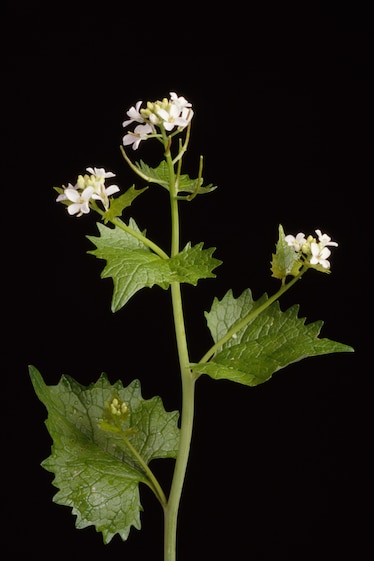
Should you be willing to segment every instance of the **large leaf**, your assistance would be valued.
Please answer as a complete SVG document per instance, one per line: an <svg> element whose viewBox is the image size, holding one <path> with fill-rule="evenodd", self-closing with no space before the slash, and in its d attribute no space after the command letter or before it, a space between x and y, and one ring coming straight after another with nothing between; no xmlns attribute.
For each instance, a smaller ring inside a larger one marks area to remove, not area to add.
<svg viewBox="0 0 374 561"><path fill-rule="evenodd" d="M101 237L88 236L90 240L96 245L97 249L89 252L102 259L106 259L107 263L101 274L103 278L112 277L114 285L112 304L112 311L118 311L140 289L157 285L164 289L168 288L171 282L180 282L196 285L199 279L212 277L216 277L211 271L222 262L212 257L215 248L203 249L202 243L192 247L189 243L181 252L172 258L164 259L155 254L144 244L129 233L117 227L111 229L99 223L98 224ZM129 226L136 232L140 232L135 222L130 218Z"/></svg>
<svg viewBox="0 0 374 561"><path fill-rule="evenodd" d="M112 386L104 375L86 388L67 376L63 376L57 386L47 386L36 368L31 366L30 375L35 391L48 410L47 428L53 440L52 453L42 464L45 469L56 474L53 483L59 490L53 499L56 503L72 507L76 520L76 528L82 528L93 524L103 535L104 542L108 543L117 532L124 541L128 536L131 526L141 529L140 513L142 509L139 494L139 483L151 484L142 464L127 445L123 437L127 439L145 464L156 458L175 458L179 445L178 412L165 412L160 397L144 400L141 395L140 383L137 379L125 388L119 380ZM125 404L126 412L122 417L112 414L112 401Z"/></svg>
<svg viewBox="0 0 374 561"><path fill-rule="evenodd" d="M230 290L221 301L215 298L210 312L206 313L207 323L216 344L239 322L253 312L253 319L224 343L215 355L209 362L191 365L196 372L208 375L215 379L225 378L249 386L255 386L268 380L276 371L304 358L331 353L354 351L350 346L323 338L318 338L323 322L321 321L305 324L305 318L298 318L298 306L293 306L284 312L282 312L277 301L258 314L254 313L257 308L268 300L266 295L255 302L249 289L236 299Z"/></svg>

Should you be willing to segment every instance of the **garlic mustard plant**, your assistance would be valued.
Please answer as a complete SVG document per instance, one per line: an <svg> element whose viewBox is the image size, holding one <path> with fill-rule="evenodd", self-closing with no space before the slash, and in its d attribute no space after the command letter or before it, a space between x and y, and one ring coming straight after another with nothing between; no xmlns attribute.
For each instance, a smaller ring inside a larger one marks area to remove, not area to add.
<svg viewBox="0 0 374 561"><path fill-rule="evenodd" d="M315 235L285 234L281 224L278 228L278 238L271 261L271 275L281 283L273 293L254 300L249 288L236 298L230 289L221 300L214 298L204 318L211 335L211 343L202 357L191 357L187 339L181 288L182 284L196 285L200 279L216 277L215 269L222 263L213 256L215 248L205 248L203 243L180 245L179 209L181 204L193 204L195 197L212 193L217 187L203 182L201 157L197 178L192 178L183 171L183 158L188 148L194 111L190 102L172 91L169 98L144 103L139 101L127 111L121 149L125 162L145 186L122 189L116 184L105 184L116 176L102 168L90 167L72 183L56 188L58 202L66 205L68 214L80 219L92 211L98 216L98 236L88 236L94 247L88 252L105 262L101 277L109 277L113 280L112 312L118 312L139 290L157 285L169 291L172 305L176 345L179 365L174 374L181 379L180 411L166 411L159 396L143 400L139 379L124 385L120 379L112 385L104 374L87 387L68 376L62 376L57 386L48 386L35 366L30 366L30 375L37 395L48 410L47 428L53 440L52 454L43 462L43 467L55 474L54 484L58 489L53 501L73 508L78 529L94 524L107 544L117 533L125 542L132 527L141 529L140 483L148 486L161 506L164 519L164 561L176 561L178 518L183 486L186 478L194 418L195 386L202 375L253 387L269 380L275 372L306 357L354 350L348 345L319 337L322 321L305 324L305 318L298 318L298 305L282 311L277 300L310 269L325 273L330 273L331 248L339 245L317 228ZM146 234L128 213L132 202L152 187L166 190L171 213L170 246L164 249ZM133 161L124 148L131 146L135 152L145 140L162 143L164 159L153 169L142 160ZM155 458L174 458L175 462L169 493L164 492L149 464Z"/></svg>

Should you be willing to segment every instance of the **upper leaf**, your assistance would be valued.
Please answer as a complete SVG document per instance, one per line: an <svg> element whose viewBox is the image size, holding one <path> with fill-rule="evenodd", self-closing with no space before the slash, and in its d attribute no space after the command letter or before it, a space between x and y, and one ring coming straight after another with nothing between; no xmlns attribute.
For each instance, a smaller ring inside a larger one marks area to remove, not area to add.
<svg viewBox="0 0 374 561"><path fill-rule="evenodd" d="M212 277L216 277L211 271L222 262L212 257L215 248L203 249L202 242L193 247L188 244L181 252L172 258L164 259L155 254L144 244L129 233L124 231L118 227L110 228L98 223L100 237L88 236L98 249L88 252L108 261L102 272L102 278L113 277L114 289L112 301L112 310L117 311L140 289L157 285L165 289L174 281L196 285L199 279ZM135 222L131 218L129 225L134 231L140 232Z"/></svg>
<svg viewBox="0 0 374 561"><path fill-rule="evenodd" d="M155 182L168 190L170 185L170 175L168 166L166 161L162 160L160 164L156 168L152 168L143 161L141 160L135 163L136 167L142 172L144 178L145 178L150 182ZM180 174L177 189L178 193L184 192L188 193L203 194L208 193L218 188L212 184L203 187L203 178L200 178L200 186L197 185L198 179L192 179L186 174Z"/></svg>
<svg viewBox="0 0 374 561"><path fill-rule="evenodd" d="M160 397L144 400L141 395L140 383L137 379L125 388L119 380L112 386L104 375L86 388L67 376L62 376L57 386L47 386L36 368L31 366L30 375L36 393L48 410L47 428L53 440L52 453L42 464L44 468L56 474L53 484L60 489L54 497L56 503L71 507L76 518L76 528L82 528L93 524L103 535L104 542L108 543L117 532L125 541L132 526L140 530L140 513L139 482L150 484L145 470L123 441L124 433L146 465L154 458L175 458L179 445L178 412L165 412ZM114 398L121 400L128 406L128 414L123 430L117 433L103 430L100 424Z"/></svg>
<svg viewBox="0 0 374 561"><path fill-rule="evenodd" d="M118 197L111 199L110 205L109 209L105 212L103 217L105 223L117 217L121 216L124 209L130 206L135 199L141 194L149 188L145 187L141 189L136 189L135 186L131 186L127 191Z"/></svg>
<svg viewBox="0 0 374 561"><path fill-rule="evenodd" d="M325 339L318 338L323 322L319 321L305 325L305 318L298 318L298 306L293 306L284 312L281 311L277 301L257 315L253 313L253 318L231 338L223 344L221 348L209 362L205 363L192 365L193 370L199 373L204 373L216 379L225 378L245 385L254 386L264 382L270 378L274 372L292 363L307 357L337 352L349 352L354 350L347 345ZM215 343L219 342L235 324L246 317L267 300L266 293L258 302L253 301L251 292L248 288L237 300L233 296L232 291L228 292L221 301L215 298L210 312L206 314L208 325Z"/></svg>

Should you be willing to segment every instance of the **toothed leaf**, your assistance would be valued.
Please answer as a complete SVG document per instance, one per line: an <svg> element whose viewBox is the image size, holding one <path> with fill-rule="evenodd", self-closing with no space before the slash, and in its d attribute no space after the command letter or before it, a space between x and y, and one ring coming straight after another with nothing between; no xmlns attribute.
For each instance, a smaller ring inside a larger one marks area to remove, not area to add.
<svg viewBox="0 0 374 561"><path fill-rule="evenodd" d="M112 385L104 374L96 382L86 386L81 385L69 376L63 376L55 387L46 385L36 367L30 366L30 375L36 394L49 411L46 426L53 440L51 454L41 465L55 475L53 484L59 489L53 499L56 503L70 507L76 518L76 528L83 528L92 524L103 536L104 542L108 543L116 533L125 541L132 526L140 530L141 525L140 516L141 506L139 492L139 483L149 484L149 477L138 457L147 465L154 458L175 458L179 445L178 412L166 412L159 396L145 401L142 397L140 382L135 380L125 388L119 380ZM125 404L117 415L113 403ZM135 456L126 444L126 438L139 456Z"/></svg>
<svg viewBox="0 0 374 561"><path fill-rule="evenodd" d="M226 342L222 346L211 360L207 363L191 365L194 371L207 374L215 379L225 378L249 386L255 386L270 379L275 372L303 358L337 352L350 352L354 350L347 345L324 338L318 338L323 322L321 321L305 324L305 318L298 318L298 306L293 306L284 312L280 308L277 301L258 314L255 309L267 301L267 295L255 302L249 289L236 299L230 290L221 301L215 298L210 312L206 313L207 322L215 343L219 342L233 326L253 312L253 319Z"/></svg>
<svg viewBox="0 0 374 561"><path fill-rule="evenodd" d="M102 278L112 277L114 285L112 303L112 311L118 311L140 289L157 285L164 289L168 288L171 282L175 281L196 285L199 279L212 277L216 275L211 271L222 262L212 257L215 248L203 249L203 243L192 246L188 243L181 252L172 258L164 259L153 252L143 243L118 227L109 228L99 223L100 237L88 236L98 249L88 252L108 262L102 272ZM129 225L135 232L140 232L134 221L130 219Z"/></svg>
<svg viewBox="0 0 374 561"><path fill-rule="evenodd" d="M131 186L126 192L119 196L111 199L109 209L105 213L103 217L105 223L117 217L121 216L124 209L130 206L135 199L141 194L149 188L147 187L140 189L136 189L135 186Z"/></svg>

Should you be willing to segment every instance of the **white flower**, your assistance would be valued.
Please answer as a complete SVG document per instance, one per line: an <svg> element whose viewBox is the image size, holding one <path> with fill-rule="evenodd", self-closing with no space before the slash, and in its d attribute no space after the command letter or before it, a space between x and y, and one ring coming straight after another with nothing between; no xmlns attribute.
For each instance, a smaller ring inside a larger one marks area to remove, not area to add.
<svg viewBox="0 0 374 561"><path fill-rule="evenodd" d="M314 231L317 233L319 240L320 243L322 247L329 246L337 246L339 245L335 242L331 241L331 238L326 234L322 234L321 230L318 229Z"/></svg>
<svg viewBox="0 0 374 561"><path fill-rule="evenodd" d="M140 124L135 127L134 132L130 132L123 137L123 145L128 145L132 144L135 151L138 147L141 141L147 139L149 134L153 132L153 129L151 125L146 123L147 124Z"/></svg>
<svg viewBox="0 0 374 561"><path fill-rule="evenodd" d="M285 240L289 246L292 246L297 252L301 251L302 247L306 242L305 234L300 232L296 235L296 237L292 235L289 235L285 236Z"/></svg>
<svg viewBox="0 0 374 561"><path fill-rule="evenodd" d="M119 191L120 190L118 186L117 185L113 185L106 187L105 188L103 184L101 185L100 186L100 190L96 190L92 195L92 198L96 200L100 200L104 206L105 210L108 210L109 206L109 196Z"/></svg>
<svg viewBox="0 0 374 561"><path fill-rule="evenodd" d="M56 199L57 203L58 202L69 199L65 193L67 188L72 189L78 189L78 185L77 183L74 187L70 182L67 187L64 188L64 192L58 195L58 196Z"/></svg>
<svg viewBox="0 0 374 561"><path fill-rule="evenodd" d="M185 108L189 108L193 105L187 101L184 97L178 97L176 93L174 92L170 92L170 101L176 105L181 111Z"/></svg>
<svg viewBox="0 0 374 561"><path fill-rule="evenodd" d="M194 114L193 110L189 108L185 107L182 111L181 117L185 122L186 120L186 125L190 122Z"/></svg>
<svg viewBox="0 0 374 561"><path fill-rule="evenodd" d="M188 124L187 121L180 116L181 112L177 105L171 103L167 109L161 108L157 110L157 116L162 120L165 130L170 131L176 126L180 127L184 127Z"/></svg>
<svg viewBox="0 0 374 561"><path fill-rule="evenodd" d="M60 193L56 200L58 201L68 201L68 211L71 215L76 214L80 216L88 213L90 209L89 204L90 199L100 200L106 211L109 207L109 196L119 191L119 187L116 185L105 187L105 179L116 176L111 172L107 172L104 168L88 167L87 170L92 175L79 175L75 186L69 183L62 193Z"/></svg>
<svg viewBox="0 0 374 561"><path fill-rule="evenodd" d="M115 177L115 174L112 172L106 172L104 168L88 167L86 170L97 178L101 178L103 179L108 178Z"/></svg>
<svg viewBox="0 0 374 561"><path fill-rule="evenodd" d="M181 129L186 127L192 118L193 114L190 103L183 97L178 97L175 92L170 92L171 97L169 102L166 107L165 104L159 107L156 111L157 116L162 120L165 130L170 131L176 126Z"/></svg>
<svg viewBox="0 0 374 561"><path fill-rule="evenodd" d="M126 114L131 118L123 122L123 127L125 127L129 125L129 124L133 122L144 123L144 119L139 110L142 103L142 101L138 101L135 106L136 107L132 106Z"/></svg>
<svg viewBox="0 0 374 561"><path fill-rule="evenodd" d="M89 200L90 200L95 189L91 186L87 187L81 192L74 187L69 187L65 188L63 196L71 202L68 206L67 210L70 215L77 214L78 217L90 212L89 204Z"/></svg>
<svg viewBox="0 0 374 561"><path fill-rule="evenodd" d="M330 264L328 258L332 252L328 248L321 243L311 242L311 250L312 256L310 259L310 265L316 265L320 264L323 268L330 269Z"/></svg>
<svg viewBox="0 0 374 561"><path fill-rule="evenodd" d="M116 185L112 185L105 188L105 179L110 178L116 175L112 172L108 172L103 168L94 168L90 167L85 169L92 174L83 178L85 185L89 186L93 188L92 199L101 201L105 209L108 210L109 206L109 196L119 191L121 189Z"/></svg>

